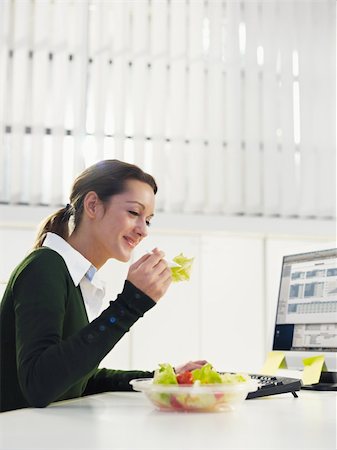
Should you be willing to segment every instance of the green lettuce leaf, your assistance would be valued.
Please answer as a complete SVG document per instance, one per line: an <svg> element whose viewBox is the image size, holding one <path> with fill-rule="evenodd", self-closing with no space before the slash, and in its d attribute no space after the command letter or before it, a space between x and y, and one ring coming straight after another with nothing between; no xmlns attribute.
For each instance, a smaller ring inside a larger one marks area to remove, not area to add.
<svg viewBox="0 0 337 450"><path fill-rule="evenodd" d="M159 364L159 369L155 370L153 382L155 384L178 384L175 372L173 368L170 364L166 364L162 363L164 364Z"/></svg>
<svg viewBox="0 0 337 450"><path fill-rule="evenodd" d="M227 384L234 384L238 383L245 382L249 381L250 377L246 375L239 373L233 373L235 374L229 373L225 373L220 375L221 379L222 379L222 383Z"/></svg>
<svg viewBox="0 0 337 450"><path fill-rule="evenodd" d="M211 364L207 363L199 369L196 369L191 372L193 377L194 382L195 381L200 381L201 384L203 384L222 383L223 382L221 377L219 373L214 370Z"/></svg>
<svg viewBox="0 0 337 450"><path fill-rule="evenodd" d="M194 258L188 258L181 253L172 259L179 266L175 267L171 267L172 281L175 282L184 281L188 281L190 278L190 274Z"/></svg>

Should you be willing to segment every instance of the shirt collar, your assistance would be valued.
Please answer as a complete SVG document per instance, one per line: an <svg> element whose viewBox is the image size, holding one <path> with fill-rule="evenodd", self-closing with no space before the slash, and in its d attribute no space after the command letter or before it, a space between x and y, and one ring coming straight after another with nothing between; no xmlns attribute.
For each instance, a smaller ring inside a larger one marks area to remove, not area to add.
<svg viewBox="0 0 337 450"><path fill-rule="evenodd" d="M76 250L67 242L63 238L58 235L54 233L48 232L44 241L43 246L51 249L57 252L64 260L75 286L78 286L83 277L85 276L89 279L90 283L97 271L97 270L81 253Z"/></svg>

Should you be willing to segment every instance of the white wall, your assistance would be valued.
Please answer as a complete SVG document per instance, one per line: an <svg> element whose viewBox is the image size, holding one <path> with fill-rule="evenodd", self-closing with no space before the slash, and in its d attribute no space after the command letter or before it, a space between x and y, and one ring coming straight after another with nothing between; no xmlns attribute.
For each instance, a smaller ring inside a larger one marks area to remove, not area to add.
<svg viewBox="0 0 337 450"><path fill-rule="evenodd" d="M201 358L209 360L220 370L233 370L258 371L262 366L266 352L270 349L280 275L282 257L287 254L336 247L334 227L316 222L302 227L301 233L294 227L279 233L280 224L266 219L254 228L254 222L237 219L237 226L232 222L223 223L223 231L209 216L208 229L204 226L205 217L200 222L195 215L195 221L172 224L172 217L161 216L148 237L135 251L135 259L147 250L157 246L163 249L169 259L181 252L195 258L190 282L173 284L164 298L135 325L102 362L102 366L116 368L130 368L153 369L160 362L180 363L190 359ZM0 207L0 281L5 281L14 267L29 250L34 240L36 226L40 219L50 212L43 208L17 210L13 207ZM107 284L106 306L121 291L129 265L110 260L100 271ZM169 229L164 228L163 223L171 224Z"/></svg>

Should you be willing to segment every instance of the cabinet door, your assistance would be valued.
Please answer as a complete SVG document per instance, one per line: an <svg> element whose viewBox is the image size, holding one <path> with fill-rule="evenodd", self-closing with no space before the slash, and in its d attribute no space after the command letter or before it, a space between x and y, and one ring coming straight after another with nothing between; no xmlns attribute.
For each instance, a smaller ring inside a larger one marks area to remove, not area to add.
<svg viewBox="0 0 337 450"><path fill-rule="evenodd" d="M136 369L155 369L159 363L166 362L176 365L199 357L199 350L200 336L199 332L200 310L200 266L199 237L170 233L170 235L157 234L152 234L137 250L135 254L135 259L145 253L145 248L150 250L157 247L165 251L167 258L171 259L182 251L186 257L195 257L192 269L191 280L183 282L172 283L164 297L141 319L133 326L130 332L132 341L131 366Z"/></svg>
<svg viewBox="0 0 337 450"><path fill-rule="evenodd" d="M246 237L231 235L225 236L203 236L201 247L202 256L201 265L201 299L201 357L208 360L219 370L239 370L251 372L260 369L264 358L264 320L263 275L264 271L263 256L263 239L259 237Z"/></svg>

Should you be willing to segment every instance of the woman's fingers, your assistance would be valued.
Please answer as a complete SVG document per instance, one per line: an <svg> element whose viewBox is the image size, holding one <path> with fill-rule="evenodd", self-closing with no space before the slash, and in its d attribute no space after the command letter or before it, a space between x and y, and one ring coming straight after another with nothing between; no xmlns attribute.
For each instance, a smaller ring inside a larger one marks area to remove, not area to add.
<svg viewBox="0 0 337 450"><path fill-rule="evenodd" d="M146 254L144 255L138 260L134 263L132 265L133 268L136 269L147 260L150 256L150 254Z"/></svg>
<svg viewBox="0 0 337 450"><path fill-rule="evenodd" d="M145 255L129 267L128 280L154 300L157 301L163 296L172 280L171 279L171 272L166 261L164 259L165 253L156 248L152 252Z"/></svg>

